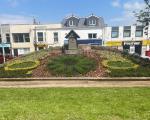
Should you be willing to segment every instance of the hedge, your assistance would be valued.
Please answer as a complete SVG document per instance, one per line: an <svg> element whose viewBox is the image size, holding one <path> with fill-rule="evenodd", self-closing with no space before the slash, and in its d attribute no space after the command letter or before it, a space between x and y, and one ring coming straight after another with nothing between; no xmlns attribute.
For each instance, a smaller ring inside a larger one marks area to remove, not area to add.
<svg viewBox="0 0 150 120"><path fill-rule="evenodd" d="M38 61L16 61L13 63L8 64L4 67L5 71L12 71L25 70L30 70L35 68L40 65L40 62Z"/></svg>
<svg viewBox="0 0 150 120"><path fill-rule="evenodd" d="M104 67L106 67L112 69L118 69L123 70L132 69L136 69L140 66L129 61L116 61L108 60L104 60L102 63Z"/></svg>

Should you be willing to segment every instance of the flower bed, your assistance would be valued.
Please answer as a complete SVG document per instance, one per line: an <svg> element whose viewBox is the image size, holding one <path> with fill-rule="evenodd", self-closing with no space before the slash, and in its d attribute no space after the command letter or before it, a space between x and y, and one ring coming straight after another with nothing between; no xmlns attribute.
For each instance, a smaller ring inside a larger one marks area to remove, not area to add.
<svg viewBox="0 0 150 120"><path fill-rule="evenodd" d="M5 69L5 71L11 71L24 70L30 70L36 68L39 64L40 66L40 62L38 61L16 61L13 63L8 64L4 67Z"/></svg>

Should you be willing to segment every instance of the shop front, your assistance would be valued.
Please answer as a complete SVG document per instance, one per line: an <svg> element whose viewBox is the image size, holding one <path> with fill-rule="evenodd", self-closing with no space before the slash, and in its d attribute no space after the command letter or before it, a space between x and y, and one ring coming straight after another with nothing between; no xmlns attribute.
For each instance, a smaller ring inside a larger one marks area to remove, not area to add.
<svg viewBox="0 0 150 120"><path fill-rule="evenodd" d="M128 51L128 52L132 54L137 53L135 54L141 55L142 51L142 41L123 41L119 40L121 41L117 40L119 41L109 41L105 42L105 46L119 49L120 50Z"/></svg>
<svg viewBox="0 0 150 120"><path fill-rule="evenodd" d="M143 45L145 48L145 56L146 56L150 57L150 40L143 40Z"/></svg>
<svg viewBox="0 0 150 120"><path fill-rule="evenodd" d="M125 41L122 43L124 52L125 50L132 54L137 53L135 54L141 55L142 53L142 41Z"/></svg>
<svg viewBox="0 0 150 120"><path fill-rule="evenodd" d="M11 53L11 51L10 46L12 45L8 44L0 44L0 64L1 64L8 60L12 58Z"/></svg>

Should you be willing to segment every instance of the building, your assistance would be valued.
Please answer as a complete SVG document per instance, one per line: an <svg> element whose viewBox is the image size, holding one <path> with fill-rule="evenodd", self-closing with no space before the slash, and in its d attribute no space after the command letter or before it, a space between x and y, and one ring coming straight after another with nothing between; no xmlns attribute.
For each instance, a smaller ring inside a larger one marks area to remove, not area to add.
<svg viewBox="0 0 150 120"><path fill-rule="evenodd" d="M1 25L0 30L1 30L0 39L0 44L1 42L0 49L0 53L3 53L2 46L5 46L5 53L8 54L10 53L14 56L16 56L29 53L38 50L44 49L53 46L51 47L59 46L63 46L66 41L65 37L72 29L80 35L80 38L78 42L81 44L97 44L102 45L103 32L104 28L104 22L103 18L92 15L85 18L79 18L73 15L66 18L59 24L53 24L41 25L37 24L29 25Z"/></svg>
<svg viewBox="0 0 150 120"><path fill-rule="evenodd" d="M14 56L16 56L26 54L43 49L50 47L62 46L68 42L65 38L66 35L72 30L74 30L80 37L81 38L77 40L78 44L86 44L97 45L113 47L117 48L121 50L127 50L131 53L136 53L142 55L140 56L145 56L145 51L149 50L150 43L149 38L150 32L149 30L149 34L145 35L145 33L144 29L140 26L128 26L110 27L106 26L104 21L102 17L99 17L92 14L92 15L82 18L72 15L68 17L64 18L62 22L58 24L43 24L45 25L39 24L26 24L18 24L0 25L0 54L10 54Z"/></svg>
<svg viewBox="0 0 150 120"><path fill-rule="evenodd" d="M150 35L150 29L146 28L141 27L143 26L138 26L132 25L134 26L125 26L109 27L105 27L104 34L104 39L103 39L105 42L104 46L108 46L120 49L121 50L126 50L130 53L132 54L135 53L141 55L143 57L147 56L146 55L146 51L149 51L150 49L150 39L149 41Z"/></svg>

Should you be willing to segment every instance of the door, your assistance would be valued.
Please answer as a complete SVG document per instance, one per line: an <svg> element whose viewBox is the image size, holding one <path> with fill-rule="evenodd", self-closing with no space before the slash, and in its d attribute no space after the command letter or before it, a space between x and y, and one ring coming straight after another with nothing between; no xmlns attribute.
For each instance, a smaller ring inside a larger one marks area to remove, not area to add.
<svg viewBox="0 0 150 120"><path fill-rule="evenodd" d="M135 45L135 53L139 54L140 55L141 55L142 49L142 45Z"/></svg>
<svg viewBox="0 0 150 120"><path fill-rule="evenodd" d="M130 49L130 45L124 45L123 48L124 51L128 51L129 53Z"/></svg>
<svg viewBox="0 0 150 120"><path fill-rule="evenodd" d="M16 56L17 58L18 54L18 49L14 49L14 56Z"/></svg>

